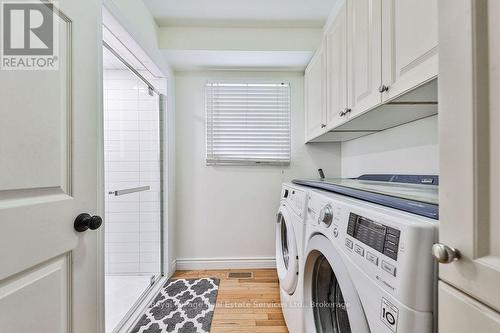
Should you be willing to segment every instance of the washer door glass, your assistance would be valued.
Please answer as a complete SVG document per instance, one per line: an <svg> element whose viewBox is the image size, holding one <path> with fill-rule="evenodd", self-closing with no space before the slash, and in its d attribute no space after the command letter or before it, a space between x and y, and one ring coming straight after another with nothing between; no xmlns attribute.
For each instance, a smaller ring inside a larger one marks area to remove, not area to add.
<svg viewBox="0 0 500 333"><path fill-rule="evenodd" d="M280 212L278 215L278 222L280 226L280 232L281 238L280 236L281 244L281 253L286 270L287 268L288 270L289 262L289 255L290 255L289 251L288 236L287 225L284 217Z"/></svg>
<svg viewBox="0 0 500 333"><path fill-rule="evenodd" d="M294 232L293 217L290 213L286 205L282 205L279 210L277 218L276 231L276 261L277 271L281 289L290 295L294 293L298 282L298 256L296 238Z"/></svg>
<svg viewBox="0 0 500 333"><path fill-rule="evenodd" d="M321 254L317 259L314 267L312 285L312 295L314 319L317 332L323 333L351 333L351 327L343 294L334 272L327 259Z"/></svg>

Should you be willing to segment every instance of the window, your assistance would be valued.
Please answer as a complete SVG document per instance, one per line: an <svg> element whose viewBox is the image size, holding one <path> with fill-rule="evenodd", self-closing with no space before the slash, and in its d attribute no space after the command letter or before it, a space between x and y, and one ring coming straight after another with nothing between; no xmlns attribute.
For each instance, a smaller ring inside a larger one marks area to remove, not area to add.
<svg viewBox="0 0 500 333"><path fill-rule="evenodd" d="M206 158L207 164L271 164L286 165L290 163L290 84L282 83L212 83L206 84Z"/></svg>

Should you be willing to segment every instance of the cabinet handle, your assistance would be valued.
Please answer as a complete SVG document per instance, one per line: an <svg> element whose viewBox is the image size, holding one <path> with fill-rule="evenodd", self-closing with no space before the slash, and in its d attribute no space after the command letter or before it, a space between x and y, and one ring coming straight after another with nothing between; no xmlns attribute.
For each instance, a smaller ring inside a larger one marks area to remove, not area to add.
<svg viewBox="0 0 500 333"><path fill-rule="evenodd" d="M432 254L435 260L440 263L445 264L447 264L459 259L460 255L459 251L455 249L443 244L438 243L433 245L432 250Z"/></svg>
<svg viewBox="0 0 500 333"><path fill-rule="evenodd" d="M379 92L381 93L385 92L389 90L389 86L383 85L382 84L379 88Z"/></svg>
<svg viewBox="0 0 500 333"><path fill-rule="evenodd" d="M349 108L345 108L344 110L340 112L340 116L342 117L347 115L347 114L351 112L351 109Z"/></svg>
<svg viewBox="0 0 500 333"><path fill-rule="evenodd" d="M326 126L326 124L321 124L321 128L325 128Z"/></svg>

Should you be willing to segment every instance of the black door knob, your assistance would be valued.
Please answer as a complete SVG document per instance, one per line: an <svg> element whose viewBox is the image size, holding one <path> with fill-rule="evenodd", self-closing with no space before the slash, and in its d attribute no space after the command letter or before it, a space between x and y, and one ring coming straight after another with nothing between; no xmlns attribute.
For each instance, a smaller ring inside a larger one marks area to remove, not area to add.
<svg viewBox="0 0 500 333"><path fill-rule="evenodd" d="M102 224L102 218L99 216L90 216L92 215L85 213L81 213L83 214L79 214L75 220L74 225L75 230L79 232L83 232L87 230L88 229L95 230L99 228Z"/></svg>

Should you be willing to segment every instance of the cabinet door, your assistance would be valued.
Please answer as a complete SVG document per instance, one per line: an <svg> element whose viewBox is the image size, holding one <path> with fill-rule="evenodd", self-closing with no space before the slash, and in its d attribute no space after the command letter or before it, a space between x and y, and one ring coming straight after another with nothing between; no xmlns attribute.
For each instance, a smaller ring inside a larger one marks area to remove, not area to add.
<svg viewBox="0 0 500 333"><path fill-rule="evenodd" d="M500 39L500 0L481 1L465 0L439 0L439 38L440 42L439 75L440 210L439 242L456 250L460 252L458 260L439 266L439 278L499 313L500 307L500 152L498 145L500 138ZM454 314L458 319L468 315L464 310ZM456 333L469 331L464 327ZM489 332L499 332L500 324L497 329ZM453 329L443 329L445 333Z"/></svg>
<svg viewBox="0 0 500 333"><path fill-rule="evenodd" d="M438 1L434 0L384 0L382 10L382 84L388 87L387 91L382 94L383 101L389 100L410 90L436 77L438 73Z"/></svg>
<svg viewBox="0 0 500 333"><path fill-rule="evenodd" d="M348 105L351 110L350 117L354 116L378 106L381 102L381 96L379 89L381 81L381 0L349 0L348 5L347 25L348 33L348 94L349 98Z"/></svg>
<svg viewBox="0 0 500 333"><path fill-rule="evenodd" d="M439 308L438 309L438 333L459 333L482 332L500 332L500 313L495 311L463 293L459 290L443 282L439 282L438 289Z"/></svg>
<svg viewBox="0 0 500 333"><path fill-rule="evenodd" d="M326 125L326 111L325 76L326 60L324 49L321 47L316 53L306 70L305 77L305 104L306 108L305 112L306 120L306 142L324 133Z"/></svg>
<svg viewBox="0 0 500 333"><path fill-rule="evenodd" d="M331 129L346 121L347 116L343 116L345 110L347 106L347 22L346 18L347 14L347 6L345 1L338 13L334 22L326 34L327 58L327 115L326 119L327 123L327 129Z"/></svg>

